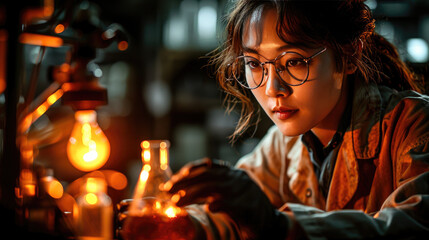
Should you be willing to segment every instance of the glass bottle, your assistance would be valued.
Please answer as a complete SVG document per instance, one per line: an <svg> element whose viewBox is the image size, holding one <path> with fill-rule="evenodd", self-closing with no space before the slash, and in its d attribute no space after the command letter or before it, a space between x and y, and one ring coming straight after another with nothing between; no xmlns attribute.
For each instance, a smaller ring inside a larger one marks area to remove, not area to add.
<svg viewBox="0 0 429 240"><path fill-rule="evenodd" d="M162 190L165 182L169 180L171 173L169 165L169 141L163 140L152 140L141 142L143 166L137 183L134 192L133 199L129 207L127 217L124 222L124 226L122 232L122 236L127 240L168 240L172 239L181 240L193 239L195 235L194 227L185 209L180 208L175 205L174 201L171 200L172 196L166 192Z"/></svg>
<svg viewBox="0 0 429 240"><path fill-rule="evenodd" d="M75 220L76 222L75 226L76 236L78 240L111 240L113 233L113 211L111 199L106 193L107 186L105 180L101 178L88 177L82 188L82 194L76 199L77 207L77 212Z"/></svg>

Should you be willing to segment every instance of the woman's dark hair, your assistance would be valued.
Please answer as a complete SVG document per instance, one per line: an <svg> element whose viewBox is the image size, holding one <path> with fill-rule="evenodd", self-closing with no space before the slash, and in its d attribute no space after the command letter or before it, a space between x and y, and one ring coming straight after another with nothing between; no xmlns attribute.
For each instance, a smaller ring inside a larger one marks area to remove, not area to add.
<svg viewBox="0 0 429 240"><path fill-rule="evenodd" d="M287 0L237 0L227 20L226 37L225 43L213 57L211 62L216 66L216 77L221 87L226 93L225 101L229 111L233 110L237 104L241 105L241 116L235 131L232 136L232 141L249 127L254 116L258 114L247 91L230 80L231 73L228 65L242 53L242 40L243 30L252 15L259 10L261 14L268 9L273 9L277 12L278 20L276 28L278 36L284 41L304 44L310 46L325 46L333 50L337 70L341 71L347 62L353 63L357 68L356 72L350 76L357 80L368 82L374 81L398 90L412 89L418 91L422 91L422 86L418 86L414 75L400 58L396 48L384 38L374 31L375 23L370 10L363 0L327 1Z"/></svg>

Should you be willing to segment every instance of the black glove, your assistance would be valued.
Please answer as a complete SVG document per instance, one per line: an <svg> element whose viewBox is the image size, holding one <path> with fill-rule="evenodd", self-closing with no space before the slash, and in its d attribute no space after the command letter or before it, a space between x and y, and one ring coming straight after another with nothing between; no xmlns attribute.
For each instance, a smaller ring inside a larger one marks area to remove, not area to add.
<svg viewBox="0 0 429 240"><path fill-rule="evenodd" d="M177 203L178 207L196 203L207 203L208 207L211 212L221 212L225 213L238 224L242 236L246 239L285 239L288 231L288 219L286 215L279 212L271 203L265 194L254 181L252 181L245 171L231 167L225 162L216 160L204 159L202 161L190 163L185 166L175 175L171 179L169 192L174 194L182 190L182 196Z"/></svg>

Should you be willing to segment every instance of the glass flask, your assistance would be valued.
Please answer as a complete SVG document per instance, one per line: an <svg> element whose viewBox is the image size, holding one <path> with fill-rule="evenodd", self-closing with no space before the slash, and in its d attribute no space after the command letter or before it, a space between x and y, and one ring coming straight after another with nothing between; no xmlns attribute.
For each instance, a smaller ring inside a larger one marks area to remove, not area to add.
<svg viewBox="0 0 429 240"><path fill-rule="evenodd" d="M76 199L77 207L77 213L75 217L76 238L79 240L111 240L113 236L113 210L111 198L106 194L107 186L105 180L101 178L88 177L82 188L82 194Z"/></svg>
<svg viewBox="0 0 429 240"><path fill-rule="evenodd" d="M162 190L165 182L169 180L171 173L169 165L169 141L163 140L152 140L141 142L142 152L142 158L143 166L138 181L134 190L133 200L131 201L121 234L124 239L129 240L183 240L194 239L195 233L194 227L185 209L177 207L171 199L173 196Z"/></svg>

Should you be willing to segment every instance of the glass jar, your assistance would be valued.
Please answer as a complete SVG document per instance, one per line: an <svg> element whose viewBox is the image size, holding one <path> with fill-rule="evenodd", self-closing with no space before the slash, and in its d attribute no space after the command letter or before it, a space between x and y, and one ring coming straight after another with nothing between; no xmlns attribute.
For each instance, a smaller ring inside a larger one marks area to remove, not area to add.
<svg viewBox="0 0 429 240"><path fill-rule="evenodd" d="M75 224L76 238L80 240L111 240L113 233L113 213L112 202L110 198L106 193L107 186L105 180L101 178L88 177L82 188L82 193L76 200L77 208L75 218Z"/></svg>

